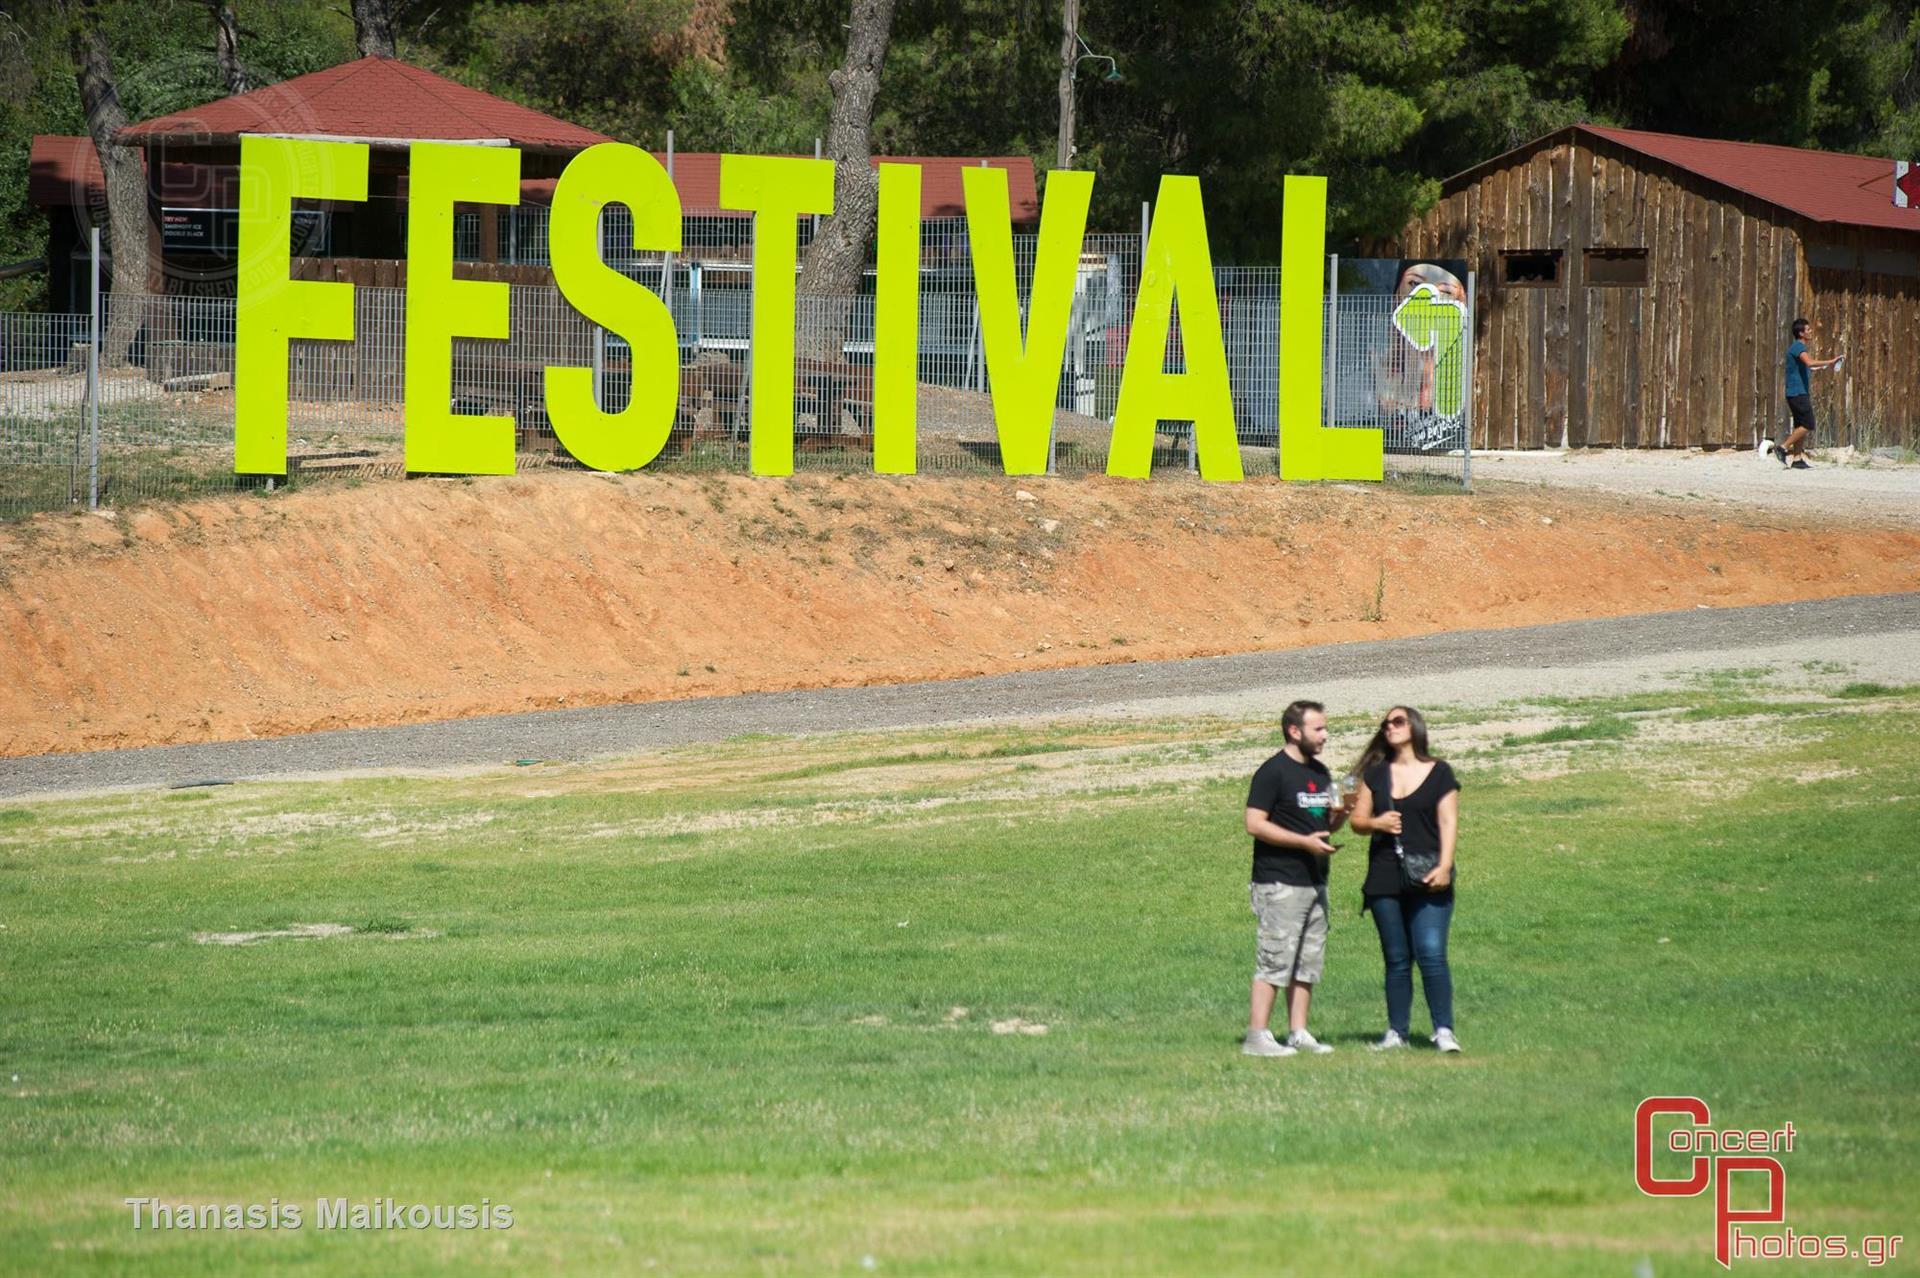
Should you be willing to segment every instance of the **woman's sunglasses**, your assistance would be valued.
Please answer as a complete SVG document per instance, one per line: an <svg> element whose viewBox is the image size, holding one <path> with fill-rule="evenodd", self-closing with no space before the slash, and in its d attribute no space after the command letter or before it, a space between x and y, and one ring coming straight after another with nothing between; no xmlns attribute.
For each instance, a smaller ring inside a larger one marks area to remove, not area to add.
<svg viewBox="0 0 1920 1278"><path fill-rule="evenodd" d="M1395 715L1385 720L1384 726L1389 727L1401 727L1409 725L1409 719L1403 715Z"/></svg>

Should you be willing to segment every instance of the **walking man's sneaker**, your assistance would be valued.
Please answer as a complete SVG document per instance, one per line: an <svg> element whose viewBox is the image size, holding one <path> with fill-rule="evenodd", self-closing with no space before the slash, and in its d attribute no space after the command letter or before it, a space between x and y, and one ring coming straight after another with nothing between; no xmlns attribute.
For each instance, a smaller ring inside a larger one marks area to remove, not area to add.
<svg viewBox="0 0 1920 1278"><path fill-rule="evenodd" d="M1451 1028L1443 1027L1435 1030L1432 1040L1436 1048L1443 1053L1457 1053L1463 1051Z"/></svg>
<svg viewBox="0 0 1920 1278"><path fill-rule="evenodd" d="M1809 463L1803 458L1791 462L1791 468L1796 469L1810 469Z"/></svg>
<svg viewBox="0 0 1920 1278"><path fill-rule="evenodd" d="M1249 1031L1244 1038L1241 1050L1244 1055L1266 1057L1279 1057L1296 1055L1297 1048L1277 1041L1269 1029L1263 1029L1256 1031Z"/></svg>
<svg viewBox="0 0 1920 1278"><path fill-rule="evenodd" d="M1369 1045L1369 1050L1377 1052L1404 1049L1410 1046L1407 1039L1395 1030L1388 1029L1378 1042Z"/></svg>
<svg viewBox="0 0 1920 1278"><path fill-rule="evenodd" d="M1294 1050L1318 1054L1331 1053L1334 1049L1329 1045L1321 1043L1308 1031L1304 1029L1290 1031L1287 1041L1287 1046Z"/></svg>

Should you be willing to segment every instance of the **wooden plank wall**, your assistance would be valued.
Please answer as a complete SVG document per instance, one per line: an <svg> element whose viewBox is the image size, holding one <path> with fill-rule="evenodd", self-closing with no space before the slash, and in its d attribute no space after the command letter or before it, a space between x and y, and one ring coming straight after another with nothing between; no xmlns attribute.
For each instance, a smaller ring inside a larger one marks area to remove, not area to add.
<svg viewBox="0 0 1920 1278"><path fill-rule="evenodd" d="M1920 278L1864 271L1807 270L1802 235L1850 243L1863 266L1868 250L1920 253L1920 234L1807 226L1794 215L1601 139L1561 132L1476 176L1407 228L1396 248L1405 256L1466 258L1478 273L1475 378L1476 447L1586 446L1752 448L1762 435L1778 436L1786 417L1782 368L1790 320L1801 313L1817 320L1827 347L1847 348L1850 365L1815 394L1825 442L1920 443ZM1583 251L1590 246L1649 248L1648 284L1642 288L1586 286ZM1507 288L1499 284L1500 249L1553 249L1566 254L1559 289Z"/></svg>
<svg viewBox="0 0 1920 1278"><path fill-rule="evenodd" d="M1568 249L1573 229L1574 146L1566 139L1525 152L1443 198L1435 208L1407 228L1398 247L1404 256L1464 258L1477 273L1474 385L1475 439L1477 447L1534 448L1560 445L1565 433L1569 390L1578 383L1569 375L1567 335L1570 317L1565 289L1501 288L1498 274L1501 248Z"/></svg>
<svg viewBox="0 0 1920 1278"><path fill-rule="evenodd" d="M1911 275L1864 270L1868 253L1920 254L1920 235L1860 227L1802 226L1807 242L1844 245L1854 252L1856 269L1809 268L1803 312L1816 323L1815 351L1824 357L1844 350L1848 360L1837 373L1816 373L1813 384L1819 442L1920 447L1920 278Z"/></svg>

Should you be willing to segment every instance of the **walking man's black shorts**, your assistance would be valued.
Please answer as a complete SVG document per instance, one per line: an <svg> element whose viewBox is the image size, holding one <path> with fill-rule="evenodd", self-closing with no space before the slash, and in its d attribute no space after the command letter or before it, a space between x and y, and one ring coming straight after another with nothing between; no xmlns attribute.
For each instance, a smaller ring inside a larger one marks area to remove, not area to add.
<svg viewBox="0 0 1920 1278"><path fill-rule="evenodd" d="M1794 426L1805 429L1810 432L1814 431L1815 421L1810 396L1798 395L1785 397L1789 408Z"/></svg>

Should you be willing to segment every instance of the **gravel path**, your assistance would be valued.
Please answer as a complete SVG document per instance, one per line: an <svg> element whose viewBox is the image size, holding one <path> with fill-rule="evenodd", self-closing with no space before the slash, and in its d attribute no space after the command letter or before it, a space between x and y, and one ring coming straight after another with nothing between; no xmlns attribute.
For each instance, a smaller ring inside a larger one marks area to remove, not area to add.
<svg viewBox="0 0 1920 1278"><path fill-rule="evenodd" d="M1472 459L1474 484L1514 482L1585 488L1636 496L1743 505L1845 522L1876 521L1920 524L1920 464L1899 464L1879 457L1862 466L1848 449L1822 453L1807 471L1789 470L1751 451L1609 450L1586 452L1477 452Z"/></svg>
<svg viewBox="0 0 1920 1278"><path fill-rule="evenodd" d="M154 787L216 779L288 778L492 767L520 759L573 760L725 738L749 732L792 734L981 722L1159 715L1274 715L1296 696L1316 696L1336 711L1403 700L1427 706L1485 704L1539 695L1598 695L1657 686L1702 669L1779 665L1783 678L1798 678L1803 663L1818 660L1848 667L1860 678L1907 683L1920 671L1920 592L1734 609L1693 611L1188 660L1021 673L937 683L777 693L544 712L263 740L0 760L0 798Z"/></svg>

